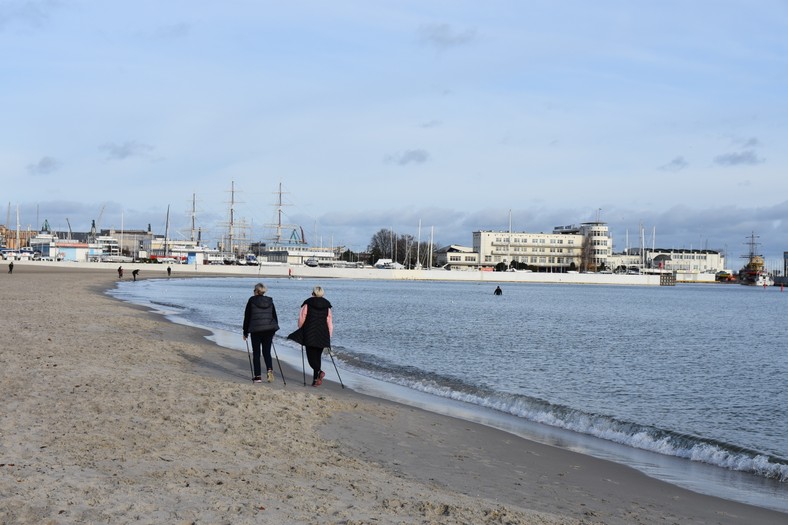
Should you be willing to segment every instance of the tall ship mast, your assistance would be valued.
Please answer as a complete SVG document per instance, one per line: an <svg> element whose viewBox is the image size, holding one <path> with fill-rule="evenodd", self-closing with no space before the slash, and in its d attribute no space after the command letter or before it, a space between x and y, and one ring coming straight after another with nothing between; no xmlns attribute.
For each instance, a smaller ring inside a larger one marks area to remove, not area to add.
<svg viewBox="0 0 788 525"><path fill-rule="evenodd" d="M738 280L740 284L754 286L770 286L774 285L773 277L769 274L765 267L765 261L762 255L756 252L757 247L760 243L757 242L758 237L753 231L747 243L749 250L748 254L742 257L747 259L747 262L739 272L739 276Z"/></svg>
<svg viewBox="0 0 788 525"><path fill-rule="evenodd" d="M298 225L292 224L286 224L282 223L284 202L283 197L284 192L280 181L276 195L277 195L276 208L276 223L267 225L267 227L274 230L274 234L271 239L273 246L291 245L300 245L304 246L307 244L304 233L303 228ZM283 230L290 230L290 236L285 240L283 240Z"/></svg>

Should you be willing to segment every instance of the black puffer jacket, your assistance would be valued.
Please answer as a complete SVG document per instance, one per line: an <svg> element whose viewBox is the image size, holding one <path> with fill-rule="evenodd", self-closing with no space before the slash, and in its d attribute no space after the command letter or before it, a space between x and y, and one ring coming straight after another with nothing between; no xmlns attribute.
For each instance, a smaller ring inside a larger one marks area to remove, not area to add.
<svg viewBox="0 0 788 525"><path fill-rule="evenodd" d="M303 344L310 347L325 348L331 346L330 335L327 318L329 310L332 306L328 300L322 297L311 297L304 301L302 307L307 305L307 315L301 328L303 335Z"/></svg>
<svg viewBox="0 0 788 525"><path fill-rule="evenodd" d="M246 305L243 326L243 334L245 338L249 333L269 331L274 331L279 330L277 313L272 298L262 295L255 295L250 297Z"/></svg>

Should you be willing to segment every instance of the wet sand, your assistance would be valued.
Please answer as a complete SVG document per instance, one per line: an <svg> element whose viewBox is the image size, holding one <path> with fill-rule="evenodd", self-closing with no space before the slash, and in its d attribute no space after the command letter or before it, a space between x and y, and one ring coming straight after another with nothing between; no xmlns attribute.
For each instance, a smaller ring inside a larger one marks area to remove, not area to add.
<svg viewBox="0 0 788 525"><path fill-rule="evenodd" d="M246 355L208 342L203 331L167 321L141 307L125 304L104 294L118 278L114 271L16 264L12 275L0 262L2 349L0 356L0 394L4 403L0 416L0 522L25 524L106 523L383 523L554 524L559 523L656 524L660 523L775 524L788 522L786 514L701 495L652 479L628 467L522 439L505 432L358 394L327 381L320 389L302 386L300 370L286 369L287 387L277 375L276 383L251 384Z"/></svg>

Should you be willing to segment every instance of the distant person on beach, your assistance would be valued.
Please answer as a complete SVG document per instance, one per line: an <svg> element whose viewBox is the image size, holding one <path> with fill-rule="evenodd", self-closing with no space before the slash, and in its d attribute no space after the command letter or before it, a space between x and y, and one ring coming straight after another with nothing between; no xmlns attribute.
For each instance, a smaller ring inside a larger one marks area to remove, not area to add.
<svg viewBox="0 0 788 525"><path fill-rule="evenodd" d="M495 290L494 291L494 295L499 296L503 293L500 287L501 286L497 286Z"/></svg>
<svg viewBox="0 0 788 525"><path fill-rule="evenodd" d="M261 369L260 354L262 354L267 370L267 381L272 382L274 377L272 365L271 350L272 343L275 332L279 329L277 313L272 298L265 296L267 289L263 283L257 283L254 288L252 297L248 299L245 310L243 324L243 338L245 342L250 334L253 354L253 381L257 383L262 382L261 375Z"/></svg>
<svg viewBox="0 0 788 525"><path fill-rule="evenodd" d="M132 271L132 276L134 281L138 280L137 279L137 277L140 271L139 269L136 269Z"/></svg>
<svg viewBox="0 0 788 525"><path fill-rule="evenodd" d="M302 332L304 345L306 349L307 358L310 366L313 370L313 381L312 386L319 387L325 374L322 370L322 353L324 349L331 346L330 340L333 330L331 303L324 296L324 290L319 285L313 288L312 296L303 302L300 311L298 325Z"/></svg>
<svg viewBox="0 0 788 525"><path fill-rule="evenodd" d="M123 271L122 266L119 266L117 270L118 274L118 278L121 279L122 279L123 275Z"/></svg>
<svg viewBox="0 0 788 525"><path fill-rule="evenodd" d="M13 260L9 262L8 269L8 273L12 273L14 265Z"/></svg>
<svg viewBox="0 0 788 525"><path fill-rule="evenodd" d="M170 277L172 271L171 266L168 265L167 270L166 269L168 277Z"/></svg>

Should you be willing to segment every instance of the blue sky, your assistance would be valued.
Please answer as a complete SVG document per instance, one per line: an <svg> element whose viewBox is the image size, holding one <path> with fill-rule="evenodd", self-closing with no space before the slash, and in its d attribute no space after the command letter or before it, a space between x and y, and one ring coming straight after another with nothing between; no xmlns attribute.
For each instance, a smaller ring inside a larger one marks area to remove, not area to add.
<svg viewBox="0 0 788 525"><path fill-rule="evenodd" d="M788 146L788 2L784 0L740 1L349 1L135 1L0 0L0 205L0 222L15 228L18 208L22 227L37 229L45 218L57 230L87 230L93 218L102 227L163 230L169 205L171 229L188 236L194 195L198 224L213 243L227 228L231 184L236 188L234 218L248 223L254 239L270 237L279 183L285 191L284 221L302 226L309 240L361 250L381 227L418 236L446 244L470 244L472 230L509 228L510 209L513 230L537 232L600 218L610 224L617 251L634 244L641 225L660 247L725 249L735 270L741 265L747 236L755 231L768 258L779 259L788 248Z"/></svg>

